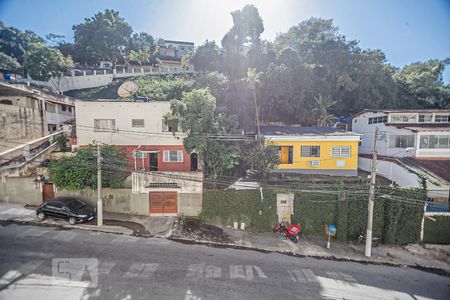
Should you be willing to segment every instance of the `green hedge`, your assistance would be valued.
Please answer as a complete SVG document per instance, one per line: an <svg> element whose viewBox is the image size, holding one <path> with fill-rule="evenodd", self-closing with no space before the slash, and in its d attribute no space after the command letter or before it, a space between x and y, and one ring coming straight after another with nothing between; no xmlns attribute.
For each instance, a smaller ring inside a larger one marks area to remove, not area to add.
<svg viewBox="0 0 450 300"><path fill-rule="evenodd" d="M242 191L226 190L215 190L205 189L203 195L203 209L200 218L208 223L228 225L233 225L234 222L244 222L247 228L257 231L270 231L277 222L276 209L276 194L272 191L266 189L263 193L263 201L261 201L261 195L259 190L246 190Z"/></svg>
<svg viewBox="0 0 450 300"><path fill-rule="evenodd" d="M424 226L424 243L442 244L446 244L446 245L450 244L450 216L433 216L432 218L436 220L436 221L426 218Z"/></svg>
<svg viewBox="0 0 450 300"><path fill-rule="evenodd" d="M303 229L304 235L324 236L324 225L329 224L335 224L337 228L336 238L343 241L355 240L359 234L366 232L367 222L368 190L362 189L352 189L341 184L334 189L316 191L312 190L295 193L293 222L298 223ZM270 231L277 221L276 206L276 192L270 189L264 189L264 198L262 202L259 190L236 191L232 190L215 190L205 189L203 196L203 210L200 217L206 222L217 224L231 225L235 222L245 222L248 228L259 231ZM379 188L376 195L374 210L373 235L381 237L383 242L389 244L402 244L419 242L424 203L426 197L424 191L419 189ZM393 199L388 197L398 197Z"/></svg>

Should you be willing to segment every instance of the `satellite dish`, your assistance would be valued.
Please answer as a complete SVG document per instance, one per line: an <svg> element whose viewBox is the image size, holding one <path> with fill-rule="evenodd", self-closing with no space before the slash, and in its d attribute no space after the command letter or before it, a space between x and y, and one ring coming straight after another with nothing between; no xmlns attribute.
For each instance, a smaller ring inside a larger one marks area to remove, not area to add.
<svg viewBox="0 0 450 300"><path fill-rule="evenodd" d="M117 93L119 97L124 98L131 98L137 91L139 87L138 87L137 83L136 83L132 81L126 81L119 87Z"/></svg>

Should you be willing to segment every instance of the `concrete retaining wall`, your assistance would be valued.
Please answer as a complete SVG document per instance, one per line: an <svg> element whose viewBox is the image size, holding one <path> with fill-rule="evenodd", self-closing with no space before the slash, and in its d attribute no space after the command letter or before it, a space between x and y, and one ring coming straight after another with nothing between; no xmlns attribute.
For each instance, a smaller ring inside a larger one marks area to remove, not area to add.
<svg viewBox="0 0 450 300"><path fill-rule="evenodd" d="M9 202L14 202L26 204L36 205L40 205L42 202L42 187L40 183L33 181L36 179L33 177L2 177L2 180L0 182L0 201Z"/></svg>

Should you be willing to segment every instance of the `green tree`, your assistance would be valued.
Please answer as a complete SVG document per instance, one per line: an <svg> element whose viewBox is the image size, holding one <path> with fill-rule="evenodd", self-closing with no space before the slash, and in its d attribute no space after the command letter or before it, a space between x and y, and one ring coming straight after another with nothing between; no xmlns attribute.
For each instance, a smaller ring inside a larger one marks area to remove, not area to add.
<svg viewBox="0 0 450 300"><path fill-rule="evenodd" d="M0 68L5 69L10 69L19 68L20 66L20 65L17 60L13 57L9 56L2 52L0 52Z"/></svg>
<svg viewBox="0 0 450 300"><path fill-rule="evenodd" d="M242 171L249 170L254 170L265 171L273 169L280 164L280 157L278 147L270 143L261 143L252 142L241 145L241 153L240 168Z"/></svg>
<svg viewBox="0 0 450 300"><path fill-rule="evenodd" d="M74 36L74 43L80 58L83 62L94 64L102 60L112 61L115 64L122 57L129 42L132 33L132 29L128 23L121 17L117 11L107 9L103 12L98 12L91 18L86 18L84 23L73 26Z"/></svg>
<svg viewBox="0 0 450 300"><path fill-rule="evenodd" d="M446 108L450 107L450 84L444 84L443 79L443 73L447 65L450 64L450 59L444 60L431 60L422 63L420 62L414 63L403 68L398 72L394 74L394 78L399 85L403 93L405 104L410 103L412 99L416 100L418 104L425 107L440 108Z"/></svg>
<svg viewBox="0 0 450 300"><path fill-rule="evenodd" d="M213 41L206 41L204 44L197 47L190 61L193 65L195 70L200 72L211 71L217 71L221 70L222 60L222 54L220 49L218 45Z"/></svg>
<svg viewBox="0 0 450 300"><path fill-rule="evenodd" d="M234 168L239 163L239 147L231 142L218 139L218 135L229 133L235 133L237 128L237 121L235 117L223 114L215 115L216 107L216 99L207 88L203 89L197 89L184 93L181 100L171 100L171 112L165 116L167 122L172 122L175 120L180 124L183 131L189 135L184 140L184 146L189 153L194 152L198 153L204 162L206 173L214 178Z"/></svg>
<svg viewBox="0 0 450 300"><path fill-rule="evenodd" d="M44 40L31 31L27 31L23 32L13 27L7 27L5 26L0 28L0 53L3 53L4 61L5 63L7 58L10 63L14 60L18 62L21 66L23 64L25 59L25 55L29 48L31 44L39 43L43 43ZM12 60L6 57L12 58Z"/></svg>
<svg viewBox="0 0 450 300"><path fill-rule="evenodd" d="M63 74L65 72L74 67L71 57L64 57L59 50L54 48L48 47L43 44L39 44L35 43L35 44L30 45L29 49L26 55L24 64L27 68L30 75L34 80L45 81L49 81L52 77L56 78L60 78ZM58 88L59 83L57 84L54 82L56 88Z"/></svg>
<svg viewBox="0 0 450 300"><path fill-rule="evenodd" d="M143 51L136 51L132 50L126 55L125 56L125 60L134 64L142 65L146 65L150 60L150 56L149 52Z"/></svg>
<svg viewBox="0 0 450 300"><path fill-rule="evenodd" d="M137 95L147 97L152 100L157 101L169 101L172 99L181 99L183 92L190 91L193 84L193 81L188 78L190 77L176 76L166 76L162 77L150 76L141 76L135 80L139 87L138 90Z"/></svg>
<svg viewBox="0 0 450 300"><path fill-rule="evenodd" d="M51 179L59 189L70 190L80 190L87 188L96 189L97 185L96 152L96 146L90 145L86 148L81 148L77 150L74 156L51 161L49 167L49 174ZM108 145L101 145L102 165L102 186L116 188L121 187L128 174L123 170L127 165L127 161L125 157L125 151L122 149L117 149Z"/></svg>
<svg viewBox="0 0 450 300"><path fill-rule="evenodd" d="M331 114L329 114L329 110L335 105L336 105L337 101L332 101L330 96L323 96L323 95L319 93L318 97L314 97L315 102L315 106L312 110L312 112L316 114L317 118L317 126L320 127L325 127L331 123L332 119L334 116Z"/></svg>

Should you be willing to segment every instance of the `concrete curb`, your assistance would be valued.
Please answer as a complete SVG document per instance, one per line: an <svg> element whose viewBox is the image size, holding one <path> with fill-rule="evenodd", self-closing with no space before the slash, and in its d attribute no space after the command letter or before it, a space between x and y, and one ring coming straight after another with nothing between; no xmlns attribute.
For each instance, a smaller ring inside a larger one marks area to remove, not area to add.
<svg viewBox="0 0 450 300"><path fill-rule="evenodd" d="M343 261L354 262L363 264L382 265L386 266L406 268L407 267L439 275L441 276L450 277L450 270L443 269L417 264L404 264L384 261L368 260L354 258L344 257L329 256L319 255L311 255L287 251L283 251L263 248L259 247L254 247L234 244L215 242L203 240L195 240L172 236L166 239L186 244L194 244L203 245L211 247L224 248L229 248L241 250L250 250L265 253L279 253L285 255L293 256L301 258L307 258L322 259L336 261Z"/></svg>

